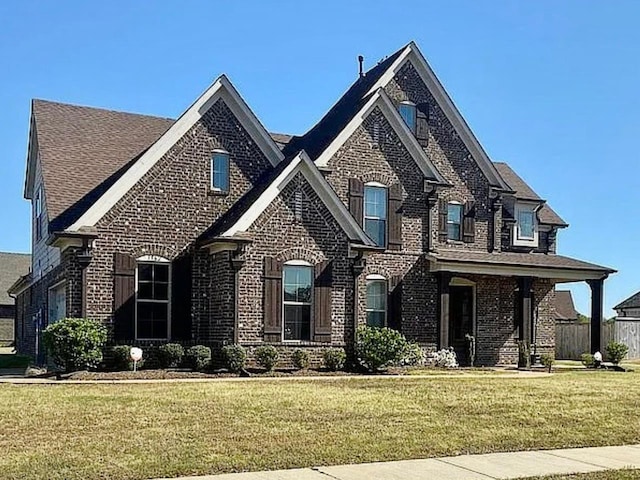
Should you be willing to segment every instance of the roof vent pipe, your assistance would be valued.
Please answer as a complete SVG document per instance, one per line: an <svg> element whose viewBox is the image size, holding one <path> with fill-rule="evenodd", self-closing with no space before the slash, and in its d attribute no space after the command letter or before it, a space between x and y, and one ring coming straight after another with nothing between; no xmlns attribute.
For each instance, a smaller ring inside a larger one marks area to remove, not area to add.
<svg viewBox="0 0 640 480"><path fill-rule="evenodd" d="M364 59L365 58L361 55L358 56L359 70L359 78L363 78L364 76L363 65Z"/></svg>

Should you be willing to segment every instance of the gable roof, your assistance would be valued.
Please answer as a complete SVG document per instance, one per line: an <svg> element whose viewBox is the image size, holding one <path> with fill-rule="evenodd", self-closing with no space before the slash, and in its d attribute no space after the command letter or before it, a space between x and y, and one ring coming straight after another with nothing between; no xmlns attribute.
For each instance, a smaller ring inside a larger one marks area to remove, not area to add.
<svg viewBox="0 0 640 480"><path fill-rule="evenodd" d="M542 207L538 210L538 218L541 224L551 225L561 227L567 227L568 225L538 194L507 164L503 162L493 162L496 168L508 185L514 192L516 199L526 201L531 201L543 203Z"/></svg>
<svg viewBox="0 0 640 480"><path fill-rule="evenodd" d="M555 307L556 313L555 320L576 320L578 317L578 313L575 308L573 300L571 291L565 290L556 290L555 295Z"/></svg>
<svg viewBox="0 0 640 480"><path fill-rule="evenodd" d="M369 71L355 82L352 86L325 116L305 135L293 140L290 145L291 150L285 150L288 154L294 149L305 149L315 161L335 139L374 93L388 85L398 72L407 62L411 62L417 72L455 129L491 185L502 190L509 190L508 186L502 178L431 68L415 43L412 41Z"/></svg>
<svg viewBox="0 0 640 480"><path fill-rule="evenodd" d="M31 255L27 254L18 253L0 252L0 305L14 305L14 299L9 296L8 291L11 286L30 271L31 265Z"/></svg>
<svg viewBox="0 0 640 480"><path fill-rule="evenodd" d="M81 202L84 196L117 172L153 143L173 124L173 120L162 118L66 104L42 100L32 100L32 118L41 164L47 208L50 221L54 221L68 209ZM25 198L31 198L30 185L25 188ZM31 162L27 169L35 170L35 163Z"/></svg>
<svg viewBox="0 0 640 480"><path fill-rule="evenodd" d="M282 153L276 144L235 89L226 76L222 75L146 150L132 163L126 171L108 186L88 208L66 230L71 231L79 231L81 227L94 226L164 155L211 107L218 99L222 98L227 106L243 125L251 137L258 145L272 164L276 165L284 158Z"/></svg>
<svg viewBox="0 0 640 480"><path fill-rule="evenodd" d="M640 308L640 291L621 302L612 309L616 310L631 308Z"/></svg>
<svg viewBox="0 0 640 480"><path fill-rule="evenodd" d="M200 237L199 242L203 246L221 240L242 237L259 217L280 193L298 173L302 174L346 233L351 241L358 244L374 248L375 245L358 224L307 154L302 150L296 156L284 161L272 171L269 178L260 182L209 229Z"/></svg>

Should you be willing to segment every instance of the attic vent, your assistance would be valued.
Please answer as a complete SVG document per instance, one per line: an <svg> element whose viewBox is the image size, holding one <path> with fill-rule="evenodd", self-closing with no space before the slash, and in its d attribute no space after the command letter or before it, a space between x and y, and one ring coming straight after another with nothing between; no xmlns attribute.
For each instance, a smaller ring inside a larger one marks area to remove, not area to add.
<svg viewBox="0 0 640 480"><path fill-rule="evenodd" d="M302 221L303 199L303 193L301 189L297 189L294 193L294 216L296 221L300 222Z"/></svg>
<svg viewBox="0 0 640 480"><path fill-rule="evenodd" d="M379 121L375 120L373 124L372 129L372 141L375 147L376 146L380 146L381 141L380 138L380 131L381 129Z"/></svg>

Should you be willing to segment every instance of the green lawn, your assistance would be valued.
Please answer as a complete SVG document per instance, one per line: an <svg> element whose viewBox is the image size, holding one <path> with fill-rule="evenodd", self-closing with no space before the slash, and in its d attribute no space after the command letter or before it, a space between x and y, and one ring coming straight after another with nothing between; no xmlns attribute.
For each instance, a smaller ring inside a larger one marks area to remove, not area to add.
<svg viewBox="0 0 640 480"><path fill-rule="evenodd" d="M640 480L640 470L635 469L633 470L612 470L600 472L569 475L562 475L529 478L524 480Z"/></svg>
<svg viewBox="0 0 640 480"><path fill-rule="evenodd" d="M0 471L6 479L131 479L310 466L529 449L640 443L640 373L572 372L548 377L528 378L502 378L498 375L478 378L384 378L368 377L322 380L186 383L134 385L0 385Z"/></svg>

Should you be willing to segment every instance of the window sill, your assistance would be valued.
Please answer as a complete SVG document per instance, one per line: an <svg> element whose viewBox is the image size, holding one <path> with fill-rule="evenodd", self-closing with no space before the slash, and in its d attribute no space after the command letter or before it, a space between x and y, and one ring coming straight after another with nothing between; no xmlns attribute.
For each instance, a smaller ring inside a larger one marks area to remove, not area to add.
<svg viewBox="0 0 640 480"><path fill-rule="evenodd" d="M225 196L229 195L229 191L228 190L210 189L208 191L208 195L211 196Z"/></svg>

